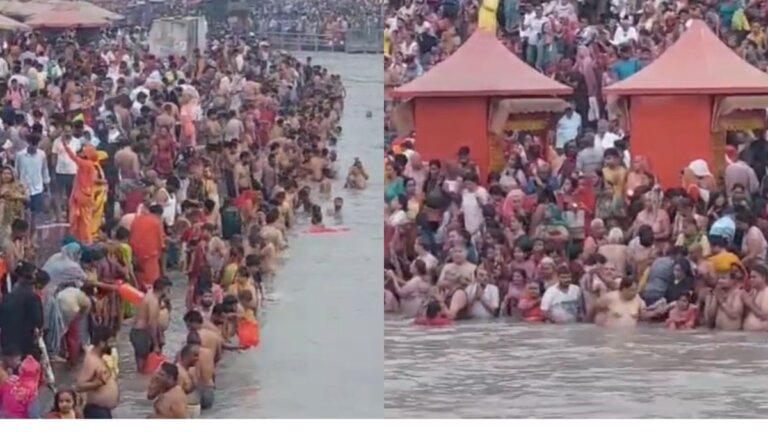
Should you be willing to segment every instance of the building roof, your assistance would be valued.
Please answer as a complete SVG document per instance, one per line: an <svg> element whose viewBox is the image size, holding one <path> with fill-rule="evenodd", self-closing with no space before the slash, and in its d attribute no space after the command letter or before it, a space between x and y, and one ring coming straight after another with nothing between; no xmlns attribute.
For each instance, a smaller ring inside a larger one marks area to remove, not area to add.
<svg viewBox="0 0 768 432"><path fill-rule="evenodd" d="M525 63L511 52L492 34L478 29L455 53L435 66L422 76L394 90L393 94L401 98L424 97L492 96L554 96L571 94L573 89L542 74Z"/></svg>
<svg viewBox="0 0 768 432"><path fill-rule="evenodd" d="M605 93L623 95L676 95L699 94L722 95L768 94L768 74L754 67L741 58L732 50L718 39L705 23L699 20L693 20L690 26L673 45L668 48L660 57L641 70L630 77L605 88Z"/></svg>

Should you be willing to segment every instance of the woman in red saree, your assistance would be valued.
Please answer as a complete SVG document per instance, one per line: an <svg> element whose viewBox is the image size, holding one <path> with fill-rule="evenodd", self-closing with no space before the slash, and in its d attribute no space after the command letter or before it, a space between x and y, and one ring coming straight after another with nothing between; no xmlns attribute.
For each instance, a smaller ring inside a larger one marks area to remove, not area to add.
<svg viewBox="0 0 768 432"><path fill-rule="evenodd" d="M83 245L90 245L93 239L92 222L95 204L94 196L97 177L97 161L98 157L96 149L89 145L84 146L82 151L83 157L78 157L70 147L65 145L66 154L74 161L78 168L74 181L74 186L69 201L69 218L71 234Z"/></svg>
<svg viewBox="0 0 768 432"><path fill-rule="evenodd" d="M135 273L139 289L143 290L152 286L157 279L161 277L162 273L161 261L166 245L166 238L162 221L163 207L156 204L149 207L149 213L138 214L131 225L129 243L133 251L137 268Z"/></svg>

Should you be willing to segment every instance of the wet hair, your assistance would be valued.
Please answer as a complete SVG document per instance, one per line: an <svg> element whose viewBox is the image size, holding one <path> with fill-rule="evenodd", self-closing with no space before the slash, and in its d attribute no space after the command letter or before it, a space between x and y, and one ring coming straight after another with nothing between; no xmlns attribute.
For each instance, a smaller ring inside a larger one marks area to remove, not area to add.
<svg viewBox="0 0 768 432"><path fill-rule="evenodd" d="M260 266L261 262L260 257L256 254L249 254L249 255L245 257L245 264L247 267L251 267Z"/></svg>
<svg viewBox="0 0 768 432"><path fill-rule="evenodd" d="M279 212L277 208L271 208L267 211L266 216L266 220L267 224L271 224L278 220L279 216Z"/></svg>
<svg viewBox="0 0 768 432"><path fill-rule="evenodd" d="M187 334L186 341L187 346L192 345L202 345L202 341L200 335L197 331L191 331Z"/></svg>
<svg viewBox="0 0 768 432"><path fill-rule="evenodd" d="M116 229L115 233L115 237L116 239L121 241L128 240L130 237L130 231L126 228L122 226L120 226Z"/></svg>
<svg viewBox="0 0 768 432"><path fill-rule="evenodd" d="M178 368L174 363L166 362L161 365L161 371L175 382L179 381L178 380L179 374Z"/></svg>
<svg viewBox="0 0 768 432"><path fill-rule="evenodd" d="M153 284L153 290L156 291L163 291L167 288L169 288L173 285L170 279L166 277L159 277Z"/></svg>
<svg viewBox="0 0 768 432"><path fill-rule="evenodd" d="M416 274L421 275L426 275L427 273L427 267L424 261L420 259L416 259L413 263L416 273Z"/></svg>
<svg viewBox="0 0 768 432"><path fill-rule="evenodd" d="M91 338L91 343L95 346L102 344L107 344L109 340L113 337L111 330L105 326L96 326L92 329Z"/></svg>
<svg viewBox="0 0 768 432"><path fill-rule="evenodd" d="M432 319L437 317L440 312L441 308L440 304L435 300L431 300L427 305L426 310L426 317Z"/></svg>
<svg viewBox="0 0 768 432"><path fill-rule="evenodd" d="M212 308L211 315L214 316L221 316L226 312L226 308L224 304L217 304ZM235 301L237 302L236 298Z"/></svg>
<svg viewBox="0 0 768 432"><path fill-rule="evenodd" d="M643 225L639 227L637 234L640 244L644 247L649 247L653 245L654 239L654 235L652 227L649 225Z"/></svg>
<svg viewBox="0 0 768 432"><path fill-rule="evenodd" d="M242 290L240 291L239 291L237 296L239 301L242 303L249 303L253 301L253 293L249 290Z"/></svg>
<svg viewBox="0 0 768 432"><path fill-rule="evenodd" d="M214 201L210 199L206 199L204 202L204 207L208 212L212 212L215 209L216 205L215 201Z"/></svg>
<svg viewBox="0 0 768 432"><path fill-rule="evenodd" d="M194 344L185 344L182 348L180 352L180 358L183 359L187 358L191 355L193 347L196 345Z"/></svg>
<svg viewBox="0 0 768 432"><path fill-rule="evenodd" d="M49 273L41 269L36 271L35 276L35 283L38 287L42 289L44 287L49 283L51 279Z"/></svg>
<svg viewBox="0 0 768 432"><path fill-rule="evenodd" d="M199 311L195 310L191 310L184 314L183 321L187 324L202 324L203 322L203 317L201 313Z"/></svg>

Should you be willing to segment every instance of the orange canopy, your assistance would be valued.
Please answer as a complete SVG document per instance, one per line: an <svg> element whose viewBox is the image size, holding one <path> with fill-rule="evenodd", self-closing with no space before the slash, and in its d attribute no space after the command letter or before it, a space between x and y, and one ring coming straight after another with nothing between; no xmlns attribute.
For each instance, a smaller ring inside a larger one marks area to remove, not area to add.
<svg viewBox="0 0 768 432"><path fill-rule="evenodd" d="M678 41L671 46L657 59L640 71L628 78L608 87L604 90L606 94L629 95L693 95L697 94L720 95L768 94L768 75L746 62L718 39L705 23L699 20L693 20L690 26L681 36Z"/></svg>
<svg viewBox="0 0 768 432"><path fill-rule="evenodd" d="M554 96L572 94L572 89L540 73L525 63L512 53L491 33L477 29L470 38L455 53L420 77L394 90L393 95L403 98L424 97L499 96Z"/></svg>

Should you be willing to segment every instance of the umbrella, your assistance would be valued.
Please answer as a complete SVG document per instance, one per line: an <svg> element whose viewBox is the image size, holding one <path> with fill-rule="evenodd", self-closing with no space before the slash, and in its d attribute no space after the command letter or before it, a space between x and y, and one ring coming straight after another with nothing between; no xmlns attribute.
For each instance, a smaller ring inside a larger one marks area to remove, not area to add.
<svg viewBox="0 0 768 432"><path fill-rule="evenodd" d="M25 24L15 20L2 15L0 15L0 30L6 30L10 31L19 30L28 31L26 30L31 30L31 27Z"/></svg>
<svg viewBox="0 0 768 432"><path fill-rule="evenodd" d="M52 10L44 12L36 13L24 22L26 24L35 29L43 28L64 29L75 28L93 28L104 27L110 25L110 21L106 18L90 13L84 11L66 10Z"/></svg>

